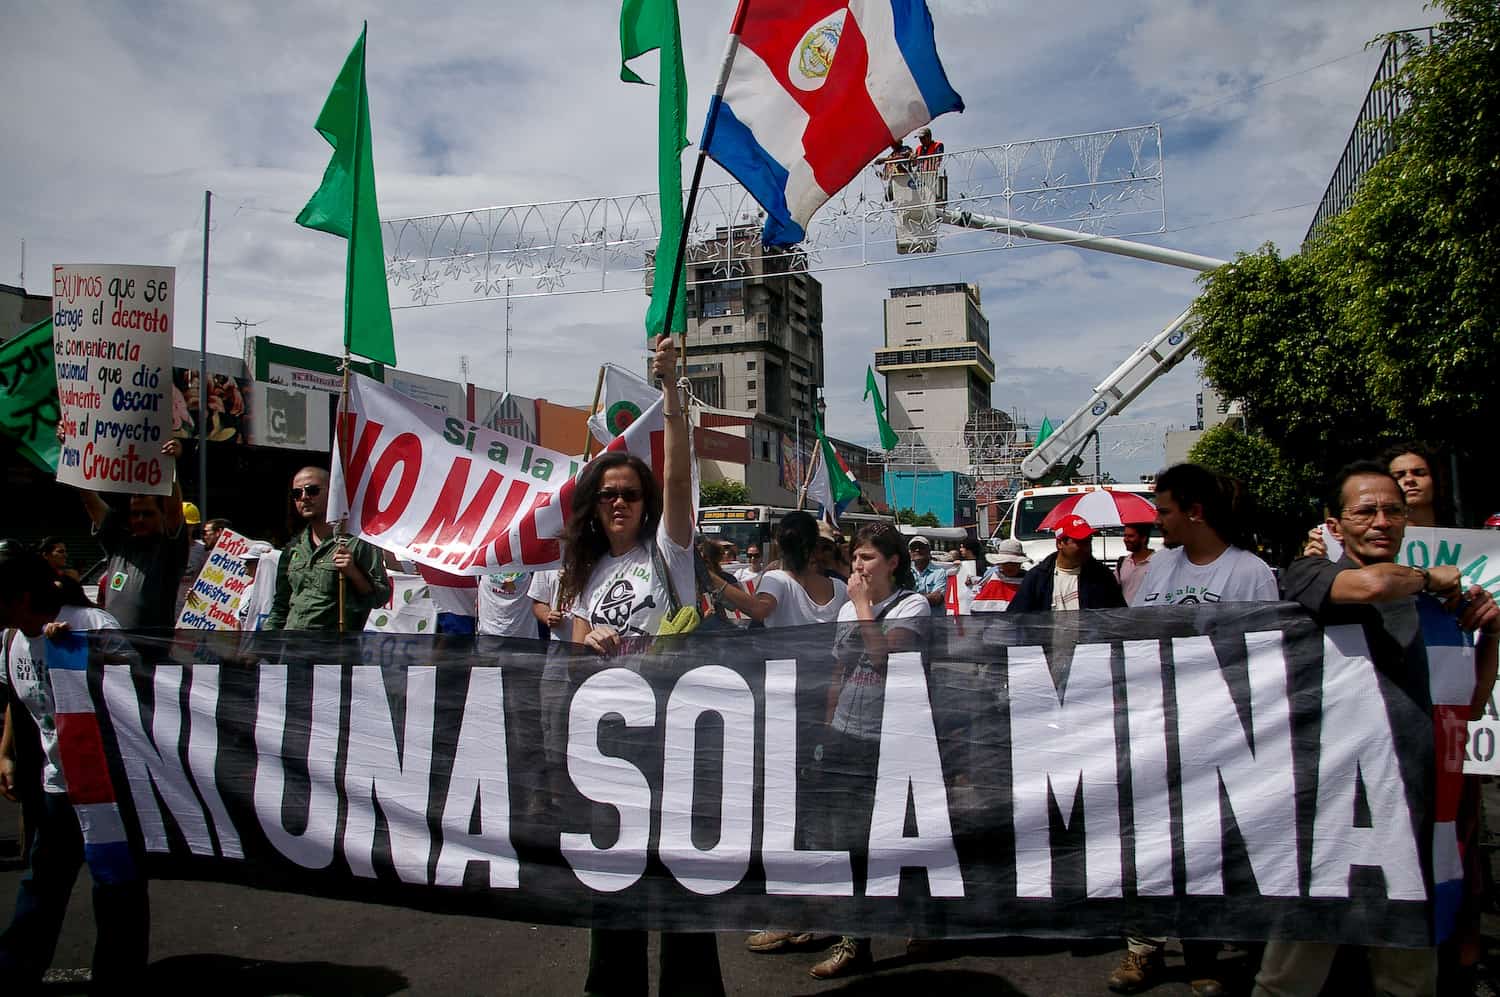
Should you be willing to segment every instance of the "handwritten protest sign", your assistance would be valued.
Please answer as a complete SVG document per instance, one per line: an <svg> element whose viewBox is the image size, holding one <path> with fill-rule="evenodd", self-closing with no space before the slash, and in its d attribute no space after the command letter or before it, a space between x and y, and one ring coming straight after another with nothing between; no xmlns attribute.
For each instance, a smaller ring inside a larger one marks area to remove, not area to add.
<svg viewBox="0 0 1500 997"><path fill-rule="evenodd" d="M236 630L240 628L239 610L241 601L253 581L245 558L252 546L252 540L225 528L207 558L185 602L177 623L177 629L220 630Z"/></svg>
<svg viewBox="0 0 1500 997"><path fill-rule="evenodd" d="M120 265L59 265L54 267L53 302L54 353L63 435L57 473L58 481L98 491L165 494L171 491L175 462L158 451L171 436L172 326L175 268Z"/></svg>

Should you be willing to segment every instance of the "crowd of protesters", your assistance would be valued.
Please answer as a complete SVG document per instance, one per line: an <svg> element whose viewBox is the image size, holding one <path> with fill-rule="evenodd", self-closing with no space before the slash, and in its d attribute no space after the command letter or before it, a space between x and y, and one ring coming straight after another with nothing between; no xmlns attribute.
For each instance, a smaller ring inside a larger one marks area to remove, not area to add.
<svg viewBox="0 0 1500 997"><path fill-rule="evenodd" d="M1410 445L1332 473L1324 522L1311 528L1302 555L1279 575L1243 543L1251 522L1241 484L1189 463L1164 470L1155 480L1156 521L1126 526L1123 555L1109 565L1093 556L1094 525L1077 515L1063 517L1054 530L1055 550L1031 567L1019 541L965 542L952 563L935 560L929 540L881 524L862 528L850 541L808 512L789 513L777 526L772 550L695 537L689 431L674 383L676 347L663 336L652 363L664 386L664 460L660 478L639 458L609 451L586 464L571 497L559 571L496 574L477 580L431 578L441 635L550 636L605 657L645 649L661 634L687 629L703 613L708 626L790 627L834 623L824 760L831 771L874 771L886 670L892 653L925 649L934 619L950 611L951 574L972 591L1000 591L998 606L1011 613L1045 613L1227 602L1295 601L1322 623L1363 626L1375 664L1419 702L1426 702L1425 655L1415 614L1418 595L1430 595L1476 637L1475 716L1488 700L1496 671L1500 610L1482 587L1464 588L1456 567L1410 568L1395 563L1406 526L1439 524L1443 507L1432 453ZM0 793L24 801L30 865L0 944L0 982L34 988L50 963L83 850L78 818L68 804L47 670L48 639L64 632L171 628L181 607L182 585L231 523L199 518L174 485L169 496L130 496L126 514L87 490L78 493L107 559L96 604L82 589L63 540L48 538L35 553L9 541L0 550L0 621L3 625L5 726L0 748ZM258 544L249 557L256 569L245 612L269 630L352 631L391 596L389 570L409 567L327 524L328 472L310 466L293 475L288 498L299 529L281 552ZM1369 974L1381 994L1473 993L1480 894L1477 848L1467 849L1465 931L1442 950L1367 948ZM146 886L94 882L95 985L99 989L124 988L146 967L150 917ZM1280 939L1265 944L1254 987L1257 997L1323 993L1338 946ZM649 974L644 930L592 930L586 993L645 993ZM712 933L666 933L660 943L659 987L663 994L723 994L716 939ZM770 926L745 939L756 954L826 946L810 973L819 980L846 977L871 968L870 939L845 936L831 942L793 924ZM1124 923L1125 954L1104 985L1120 994L1143 991L1164 979L1166 939L1133 934ZM1194 994L1207 997L1224 992L1216 967L1221 943L1189 938L1181 943ZM1459 826L1472 847L1479 823L1477 793L1470 779ZM869 812L833 814L850 832L869 823ZM123 638L108 653L126 661L135 653Z"/></svg>

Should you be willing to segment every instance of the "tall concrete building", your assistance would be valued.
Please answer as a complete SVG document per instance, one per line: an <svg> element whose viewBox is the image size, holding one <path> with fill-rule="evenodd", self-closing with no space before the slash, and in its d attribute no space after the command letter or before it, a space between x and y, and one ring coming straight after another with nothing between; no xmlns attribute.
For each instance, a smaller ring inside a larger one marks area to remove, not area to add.
<svg viewBox="0 0 1500 997"><path fill-rule="evenodd" d="M800 420L803 434L809 432L819 390L824 382L823 311L820 281L795 267L795 257L764 255L752 228L736 226L732 239L727 229L719 229L714 239L696 248L690 257L689 278L698 285L686 291L688 372L695 395L709 405L755 413L793 434Z"/></svg>
<svg viewBox="0 0 1500 997"><path fill-rule="evenodd" d="M889 423L905 443L930 456L931 465L940 470L966 471L972 462L963 435L975 414L989 410L995 373L990 351L989 324L981 309L979 289L973 284L951 283L892 288L884 307L884 346L875 352L875 371L885 375Z"/></svg>

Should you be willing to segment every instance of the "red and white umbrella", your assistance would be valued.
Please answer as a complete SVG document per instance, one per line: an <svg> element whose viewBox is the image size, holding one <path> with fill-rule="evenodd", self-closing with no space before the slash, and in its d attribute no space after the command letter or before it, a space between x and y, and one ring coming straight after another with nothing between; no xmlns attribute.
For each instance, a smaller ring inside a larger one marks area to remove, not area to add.
<svg viewBox="0 0 1500 997"><path fill-rule="evenodd" d="M1077 514L1095 528L1154 522L1156 515L1155 505L1137 493L1097 489L1064 498L1038 525L1041 530L1054 529L1064 518Z"/></svg>

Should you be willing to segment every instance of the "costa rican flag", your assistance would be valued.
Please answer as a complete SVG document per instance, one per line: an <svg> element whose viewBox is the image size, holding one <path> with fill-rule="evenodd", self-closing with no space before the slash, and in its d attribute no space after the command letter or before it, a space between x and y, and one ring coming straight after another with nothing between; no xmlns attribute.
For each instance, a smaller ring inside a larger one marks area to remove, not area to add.
<svg viewBox="0 0 1500 997"><path fill-rule="evenodd" d="M762 241L771 246L800 243L813 213L889 145L945 112L964 109L962 99L950 86L936 51L933 24L925 0L741 0L738 45L723 93L712 100L703 139L704 150L747 188L768 213Z"/></svg>
<svg viewBox="0 0 1500 997"><path fill-rule="evenodd" d="M1468 843L1461 840L1459 830L1461 802L1464 790L1463 761L1468 729L1469 704L1476 687L1474 642L1439 601L1427 595L1418 596L1417 605L1428 660L1429 688L1433 709L1436 766L1436 800L1434 810L1432 857L1434 889L1434 935L1439 944L1453 936L1458 929L1458 915L1464 899L1464 868Z"/></svg>

